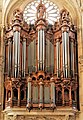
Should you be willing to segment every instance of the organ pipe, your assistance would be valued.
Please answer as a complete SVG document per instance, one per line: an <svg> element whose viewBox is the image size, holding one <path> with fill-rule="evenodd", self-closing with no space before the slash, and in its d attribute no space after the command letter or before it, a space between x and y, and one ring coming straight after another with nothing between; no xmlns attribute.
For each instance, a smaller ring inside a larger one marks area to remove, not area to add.
<svg viewBox="0 0 83 120"><path fill-rule="evenodd" d="M43 106L43 84L42 80L44 79L40 78L40 84L39 82L40 87L40 91L39 102L39 108L42 108Z"/></svg>
<svg viewBox="0 0 83 120"><path fill-rule="evenodd" d="M44 30L38 30L38 69L40 70L44 70L45 58L45 39Z"/></svg>
<svg viewBox="0 0 83 120"><path fill-rule="evenodd" d="M75 60L76 57L77 59L77 51L76 48L77 50L77 42L75 40L74 51L74 57L75 57L74 59L75 61L74 62L75 62L74 71L77 75L77 60L78 59Z"/></svg>
<svg viewBox="0 0 83 120"><path fill-rule="evenodd" d="M30 46L31 44L31 49L32 53L30 53L31 55L31 68L33 73L34 61L34 41L32 42L31 42Z"/></svg>
<svg viewBox="0 0 83 120"><path fill-rule="evenodd" d="M35 52L35 48L36 44L35 45L35 40L33 40L32 44L31 42L32 46L31 44L32 57L31 60L32 58L32 71L35 72L35 54L36 56Z"/></svg>
<svg viewBox="0 0 83 120"><path fill-rule="evenodd" d="M42 31L43 33L43 49L42 47L43 51L43 69L41 70L44 70L45 62L45 39L44 30Z"/></svg>
<svg viewBox="0 0 83 120"><path fill-rule="evenodd" d="M39 29L38 31L38 71L40 67L39 62L40 54L39 53L40 53L39 49L40 51L39 47L40 49L39 44Z"/></svg>
<svg viewBox="0 0 83 120"><path fill-rule="evenodd" d="M25 77L25 73L26 61L26 39L24 37L23 42L22 48L23 46L22 51L22 76Z"/></svg>
<svg viewBox="0 0 83 120"><path fill-rule="evenodd" d="M63 75L65 78L65 52L64 39L64 34L62 32L62 40L63 52Z"/></svg>
<svg viewBox="0 0 83 120"><path fill-rule="evenodd" d="M27 83L28 81L27 88L28 88L27 91L28 89L27 94L28 92L27 99L27 107L30 108L31 106L31 78L29 76Z"/></svg>
<svg viewBox="0 0 83 120"><path fill-rule="evenodd" d="M67 36L68 33L66 32L64 32L64 40L65 44L64 42L65 48L65 76L67 79L68 75L68 51L67 46L68 48L67 43L68 45Z"/></svg>
<svg viewBox="0 0 83 120"><path fill-rule="evenodd" d="M71 76L74 77L74 44L72 40L71 43Z"/></svg>
<svg viewBox="0 0 83 120"><path fill-rule="evenodd" d="M51 63L50 61L51 73L55 72L54 71L54 47L52 43L50 41L50 47L51 51L50 49L51 53Z"/></svg>
<svg viewBox="0 0 83 120"><path fill-rule="evenodd" d="M53 78L51 78L51 106L54 107L55 103L55 84Z"/></svg>
<svg viewBox="0 0 83 120"><path fill-rule="evenodd" d="M17 76L19 76L20 68L20 32L18 32L18 45L17 43L18 49L18 66L17 69L18 67L18 72Z"/></svg>
<svg viewBox="0 0 83 120"><path fill-rule="evenodd" d="M64 77L67 78L69 77L69 36L67 32L63 32L62 34L62 38L63 50L63 69Z"/></svg>
<svg viewBox="0 0 83 120"><path fill-rule="evenodd" d="M31 82L28 82L28 102L31 102Z"/></svg>
<svg viewBox="0 0 83 120"><path fill-rule="evenodd" d="M57 77L60 77L60 43L61 42L57 41L56 46L56 63L57 71L56 69L57 73Z"/></svg>
<svg viewBox="0 0 83 120"><path fill-rule="evenodd" d="M34 40L34 73L36 70L36 40Z"/></svg>
<svg viewBox="0 0 83 120"><path fill-rule="evenodd" d="M30 74L30 44L28 47L28 71Z"/></svg>
<svg viewBox="0 0 83 120"><path fill-rule="evenodd" d="M36 52L35 54L36 50L36 41L34 39L33 42L32 41L28 47L28 65L29 73L34 72L35 72L36 68L35 70L36 66L35 67L36 63Z"/></svg>
<svg viewBox="0 0 83 120"><path fill-rule="evenodd" d="M14 68L15 64L15 55L14 57L15 53L15 45L14 36L13 39L13 53L12 66L13 66L12 75L14 78L15 74L15 66Z"/></svg>
<svg viewBox="0 0 83 120"><path fill-rule="evenodd" d="M14 70L15 74L15 79L17 76L17 37L18 31L14 32L14 37L15 49L14 48L15 52L15 67L14 65L15 68L15 72Z"/></svg>
<svg viewBox="0 0 83 120"><path fill-rule="evenodd" d="M40 51L39 55L40 54L39 62L40 66L40 70L44 69L42 68L43 66L42 67L43 63L43 35L42 30L40 30L39 34L40 40L39 38L39 43L40 49L39 47Z"/></svg>
<svg viewBox="0 0 83 120"><path fill-rule="evenodd" d="M11 69L11 39L9 39L8 42L8 77L10 77Z"/></svg>
<svg viewBox="0 0 83 120"><path fill-rule="evenodd" d="M15 46L14 50L15 54L14 52L15 58L15 67L14 70L15 68L14 74L15 72L15 78L19 76L19 72L20 62L20 33L17 31L15 31L14 34L14 48Z"/></svg>
<svg viewBox="0 0 83 120"><path fill-rule="evenodd" d="M49 72L50 72L49 68L50 70L50 64L51 58L49 54L50 53L51 55L50 46L50 41L48 40L46 40L46 71Z"/></svg>

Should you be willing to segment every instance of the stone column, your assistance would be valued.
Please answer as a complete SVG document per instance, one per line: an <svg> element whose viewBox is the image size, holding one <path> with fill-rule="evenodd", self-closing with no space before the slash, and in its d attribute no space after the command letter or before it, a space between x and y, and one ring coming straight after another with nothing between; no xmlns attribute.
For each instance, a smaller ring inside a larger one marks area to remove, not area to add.
<svg viewBox="0 0 83 120"><path fill-rule="evenodd" d="M80 102L79 100L80 104L80 110L83 111L83 83L82 85L83 81L83 58L80 58L80 69L79 73L80 71L79 75L80 73L79 83L80 87L79 88L79 96Z"/></svg>
<svg viewBox="0 0 83 120"><path fill-rule="evenodd" d="M0 38L1 36L0 41L1 41L0 52L0 97L1 95L0 100L0 120L3 120L3 113L1 111L3 110L3 106L4 94L4 85L3 87L4 83L4 78L3 74L4 70L4 53L3 55L4 51L4 39L3 41L4 37L3 39L4 30L4 26L2 24L0 27L0 33L1 31Z"/></svg>
<svg viewBox="0 0 83 120"><path fill-rule="evenodd" d="M79 27L80 27L80 30L78 38L79 42L78 44L79 50L78 48L79 62L79 97L80 109L82 112L82 117L83 115L83 83L82 85L83 81L83 0L81 0L81 8L80 6L81 14L81 19L80 23L81 23ZM82 118L83 120L83 117ZM80 118L80 120L81 120L81 119Z"/></svg>
<svg viewBox="0 0 83 120"><path fill-rule="evenodd" d="M2 26L0 27L1 37L0 35L1 39L1 43L0 54L0 97L1 95L0 100L0 110L3 110L3 106L4 92L4 85L3 87L4 79L3 73L4 71L4 53L3 55L4 51L3 53L4 49L4 42L3 38L4 32L4 26Z"/></svg>

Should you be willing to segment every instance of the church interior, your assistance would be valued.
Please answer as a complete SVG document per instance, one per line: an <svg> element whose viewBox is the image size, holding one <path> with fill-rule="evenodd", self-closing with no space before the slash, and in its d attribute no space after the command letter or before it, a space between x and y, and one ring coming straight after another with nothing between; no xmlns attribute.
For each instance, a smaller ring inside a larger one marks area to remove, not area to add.
<svg viewBox="0 0 83 120"><path fill-rule="evenodd" d="M83 0L41 0L0 0L0 120L83 120Z"/></svg>

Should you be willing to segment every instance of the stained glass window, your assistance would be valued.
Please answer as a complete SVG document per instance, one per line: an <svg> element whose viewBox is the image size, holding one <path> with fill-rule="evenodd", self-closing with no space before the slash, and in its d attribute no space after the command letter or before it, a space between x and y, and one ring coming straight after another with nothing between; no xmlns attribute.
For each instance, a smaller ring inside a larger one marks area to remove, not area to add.
<svg viewBox="0 0 83 120"><path fill-rule="evenodd" d="M48 0L42 0L42 3L45 5L46 9L46 19L48 22L48 23L53 25L55 21L56 22L59 18L60 14L59 13L59 9L57 5L52 2ZM37 9L36 9L40 2L40 0L36 0L32 2L27 5L24 10L23 17L25 21L26 22L28 23L26 24L34 24L37 19L36 17Z"/></svg>

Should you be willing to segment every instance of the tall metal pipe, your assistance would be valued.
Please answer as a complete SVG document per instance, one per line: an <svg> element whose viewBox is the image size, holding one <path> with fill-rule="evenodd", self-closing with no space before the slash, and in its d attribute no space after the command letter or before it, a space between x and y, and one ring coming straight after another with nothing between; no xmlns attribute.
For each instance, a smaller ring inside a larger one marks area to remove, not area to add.
<svg viewBox="0 0 83 120"><path fill-rule="evenodd" d="M14 47L13 45L14 49L13 47L14 53L13 51L14 56L13 57L15 56L14 60L15 60L14 68L15 72L14 71L15 76L16 77L14 78L19 77L20 67L20 32L19 31L15 31L14 34Z"/></svg>
<svg viewBox="0 0 83 120"><path fill-rule="evenodd" d="M18 39L17 46L18 50L17 48L18 51L17 52L18 56L17 54L18 60L18 62L17 60L18 64L17 69L18 70L17 75L17 77L19 77L20 71L20 32L18 32Z"/></svg>
<svg viewBox="0 0 83 120"><path fill-rule="evenodd" d="M65 76L67 79L68 75L68 45L67 47L68 42L67 39L68 41L67 36L67 32L64 32L64 40L65 44L64 42L65 48Z"/></svg>
<svg viewBox="0 0 83 120"><path fill-rule="evenodd" d="M45 61L45 37L44 30L42 31L43 33L43 69L44 71Z"/></svg>
<svg viewBox="0 0 83 120"><path fill-rule="evenodd" d="M40 47L39 40L40 38L39 33L39 29L38 32L38 71L40 67L39 61L40 59Z"/></svg>
<svg viewBox="0 0 83 120"><path fill-rule="evenodd" d="M15 76L16 79L17 75L17 57L18 59L17 52L17 46L18 48L17 44L18 36L17 38L18 32L19 31L15 31L14 34L14 41L15 45L14 43L15 47L14 49L15 51L15 55L14 53L15 57L15 67L14 65L15 69L15 74L14 72Z"/></svg>
<svg viewBox="0 0 83 120"><path fill-rule="evenodd" d="M12 75L14 78L15 74L15 45L14 36L13 39L13 52L11 53L13 53L12 57L13 55L12 63L12 67L13 67L12 71Z"/></svg>
<svg viewBox="0 0 83 120"><path fill-rule="evenodd" d="M69 68L70 70L69 63L70 65L69 61L70 57L68 56L70 56L69 51L69 33L68 32L64 32L62 33L62 37L63 51L63 69L64 77L67 78L69 77Z"/></svg>
<svg viewBox="0 0 83 120"><path fill-rule="evenodd" d="M62 46L63 52L63 75L65 78L65 46L64 37L64 33L62 33L62 44L63 48Z"/></svg>
<svg viewBox="0 0 83 120"><path fill-rule="evenodd" d="M74 58L74 44L72 40L71 42L71 76L74 77L74 61L75 63Z"/></svg>
<svg viewBox="0 0 83 120"><path fill-rule="evenodd" d="M25 77L25 73L26 61L26 39L24 37L23 39L22 52L22 76Z"/></svg>
<svg viewBox="0 0 83 120"><path fill-rule="evenodd" d="M43 107L43 80L44 79L40 78L40 82L39 83L40 87L39 92L40 90L39 102L39 108L42 109Z"/></svg>
<svg viewBox="0 0 83 120"><path fill-rule="evenodd" d="M56 99L55 92L55 86L54 79L52 77L50 83L51 81L51 106L54 110L55 106L55 97Z"/></svg>
<svg viewBox="0 0 83 120"><path fill-rule="evenodd" d="M45 39L44 30L40 29L42 30L38 30L38 70L44 70L45 62Z"/></svg>
<svg viewBox="0 0 83 120"><path fill-rule="evenodd" d="M60 44L59 39L56 43L56 61L57 73L57 77L60 77Z"/></svg>
<svg viewBox="0 0 83 120"><path fill-rule="evenodd" d="M30 76L27 80L27 89L28 87L27 91L28 89L27 94L28 94L27 97L27 106L26 106L29 110L31 107L31 82L32 80Z"/></svg>

